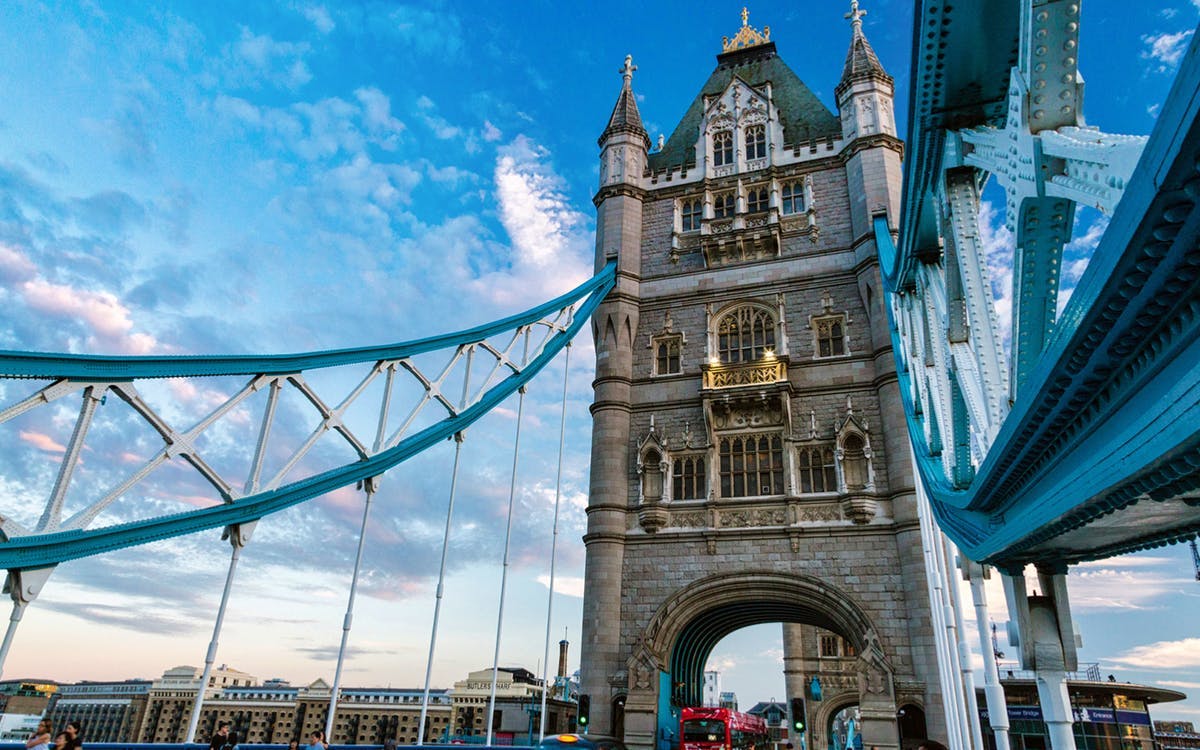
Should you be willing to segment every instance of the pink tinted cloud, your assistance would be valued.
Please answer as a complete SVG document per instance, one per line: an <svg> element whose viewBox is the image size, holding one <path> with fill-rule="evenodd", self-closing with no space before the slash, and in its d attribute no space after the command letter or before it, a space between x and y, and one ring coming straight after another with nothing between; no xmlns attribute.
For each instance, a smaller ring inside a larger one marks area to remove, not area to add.
<svg viewBox="0 0 1200 750"><path fill-rule="evenodd" d="M65 453L66 448L47 435L42 433L27 431L21 431L19 434L20 439L32 445L37 449L48 452Z"/></svg>
<svg viewBox="0 0 1200 750"><path fill-rule="evenodd" d="M80 320L93 330L98 344L116 349L122 353L131 354L144 354L154 350L157 344L156 340L148 334L131 332L134 326L128 310L112 292L81 290L70 286L52 283L44 279L34 278L20 285L21 293L30 309L55 317Z"/></svg>
<svg viewBox="0 0 1200 750"><path fill-rule="evenodd" d="M36 267L23 253L5 244L0 244L0 279L12 283L28 280L36 276Z"/></svg>

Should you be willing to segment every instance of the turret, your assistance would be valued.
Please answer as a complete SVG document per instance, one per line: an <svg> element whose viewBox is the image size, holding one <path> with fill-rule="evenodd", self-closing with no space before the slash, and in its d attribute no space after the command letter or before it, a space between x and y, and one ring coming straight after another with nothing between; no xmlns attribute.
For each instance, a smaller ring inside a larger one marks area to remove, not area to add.
<svg viewBox="0 0 1200 750"><path fill-rule="evenodd" d="M608 261L620 257L620 269L637 273L637 258L628 257L630 253L637 253L640 249L642 182L651 140L643 125L632 88L633 73L637 68L632 62L632 56L627 54L622 70L623 85L607 125L598 140L600 147L600 189L594 199L598 209L596 270L601 269Z"/></svg>
<svg viewBox="0 0 1200 750"><path fill-rule="evenodd" d="M835 93L842 120L843 137L848 141L856 138L881 134L895 136L896 132L893 110L894 85L892 77L887 74L862 30L862 18L867 12L859 9L858 0L852 0L850 13L845 14L852 24L852 38L840 81L835 89Z"/></svg>

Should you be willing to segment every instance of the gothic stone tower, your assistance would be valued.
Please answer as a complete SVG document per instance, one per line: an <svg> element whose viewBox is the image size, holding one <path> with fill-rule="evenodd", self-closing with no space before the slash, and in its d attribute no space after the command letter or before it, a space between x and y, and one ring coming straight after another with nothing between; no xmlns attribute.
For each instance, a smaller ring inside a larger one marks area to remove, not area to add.
<svg viewBox="0 0 1200 750"><path fill-rule="evenodd" d="M801 698L814 675L823 680L822 701L808 700L808 747L824 747L824 731L836 711L857 704L866 745L896 749L898 707L918 707L928 718L931 736L945 735L910 458L871 227L874 214L898 219L902 148L893 122L893 84L862 32L861 13L853 3L851 45L836 93L840 118L834 116L777 55L767 27L760 34L744 15L738 35L725 41L716 67L668 140L652 151L632 90L633 64L627 56L619 98L602 135L596 267L616 263L618 284L595 315L596 370L582 654L582 692L590 696L592 732L621 734L635 748L667 747L675 730L674 706L699 704L706 658L722 637L748 625L783 623L788 695ZM836 665L824 667L816 641L824 631L840 638Z"/></svg>

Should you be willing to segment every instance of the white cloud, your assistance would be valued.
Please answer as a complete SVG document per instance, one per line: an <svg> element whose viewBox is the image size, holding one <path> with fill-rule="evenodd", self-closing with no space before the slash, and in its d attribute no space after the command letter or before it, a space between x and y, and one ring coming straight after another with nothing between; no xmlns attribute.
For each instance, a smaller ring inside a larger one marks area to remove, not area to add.
<svg viewBox="0 0 1200 750"><path fill-rule="evenodd" d="M564 252L568 234L576 230L585 221L584 217L573 209L562 192L563 185L558 176L546 169L542 160L548 156L548 152L524 136L518 136L511 144L501 149L495 169L496 190L502 222L512 240L517 259L533 266L547 266Z"/></svg>
<svg viewBox="0 0 1200 750"><path fill-rule="evenodd" d="M1002 222L1001 211L989 201L981 201L979 219L979 237L989 274L1001 338L1006 349L1010 347L1012 331L1012 308L1013 258L1015 243L1012 233Z"/></svg>
<svg viewBox="0 0 1200 750"><path fill-rule="evenodd" d="M1162 641L1133 648L1123 654L1111 658L1112 661L1129 667L1151 669L1183 669L1200 667L1200 638L1187 638L1176 641Z"/></svg>
<svg viewBox="0 0 1200 750"><path fill-rule="evenodd" d="M1162 33L1154 35L1144 35L1141 40L1149 47L1142 52L1142 59L1156 60L1159 64L1157 71L1162 73L1169 72L1177 66L1187 48L1190 39L1194 33L1194 29L1171 33Z"/></svg>
<svg viewBox="0 0 1200 750"><path fill-rule="evenodd" d="M290 89L295 89L309 82L313 77L303 57L309 52L309 46L304 43L280 42L265 34L261 36L242 26L240 38L232 46L233 65L231 72L233 83L255 87L265 83Z"/></svg>
<svg viewBox="0 0 1200 750"><path fill-rule="evenodd" d="M485 120L483 124L483 137L485 141L492 142L499 140L502 136L501 131L489 121Z"/></svg>
<svg viewBox="0 0 1200 750"><path fill-rule="evenodd" d="M330 15L328 9L323 6L318 5L316 6L305 6L300 9L301 14L312 23L315 28L322 34L328 34L335 28L335 24Z"/></svg>
<svg viewBox="0 0 1200 750"><path fill-rule="evenodd" d="M0 281L10 284L31 279L36 275L37 270L33 263L22 253L16 249L4 244L0 244Z"/></svg>
<svg viewBox="0 0 1200 750"><path fill-rule="evenodd" d="M555 593L576 598L582 599L584 590L584 579L581 577L569 577L556 575L555 582ZM537 582L543 586L549 587L549 574L543 574L536 577Z"/></svg>
<svg viewBox="0 0 1200 750"><path fill-rule="evenodd" d="M395 148L399 135L405 128L403 123L391 115L389 98L382 92L375 88L366 87L357 89L354 94L363 107L362 121L377 143L382 147L390 150Z"/></svg>

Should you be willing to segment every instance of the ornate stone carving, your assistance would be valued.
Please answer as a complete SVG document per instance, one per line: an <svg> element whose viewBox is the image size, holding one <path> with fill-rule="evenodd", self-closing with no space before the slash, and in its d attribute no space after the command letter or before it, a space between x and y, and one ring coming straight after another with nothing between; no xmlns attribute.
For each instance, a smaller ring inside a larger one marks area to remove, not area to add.
<svg viewBox="0 0 1200 750"><path fill-rule="evenodd" d="M785 363L779 360L775 360L742 365L728 365L708 366L704 368L703 388L708 389L716 389L750 385L770 384L787 381L787 368ZM771 424L781 424L781 420Z"/></svg>
<svg viewBox="0 0 1200 750"><path fill-rule="evenodd" d="M842 520L841 513L838 506L833 504L822 504L820 505L802 505L797 508L796 516L798 523L827 522L836 522Z"/></svg>
<svg viewBox="0 0 1200 750"><path fill-rule="evenodd" d="M703 511L696 511L692 512L680 512L672 514L670 524L672 527L685 528L704 528L708 527L707 513Z"/></svg>

